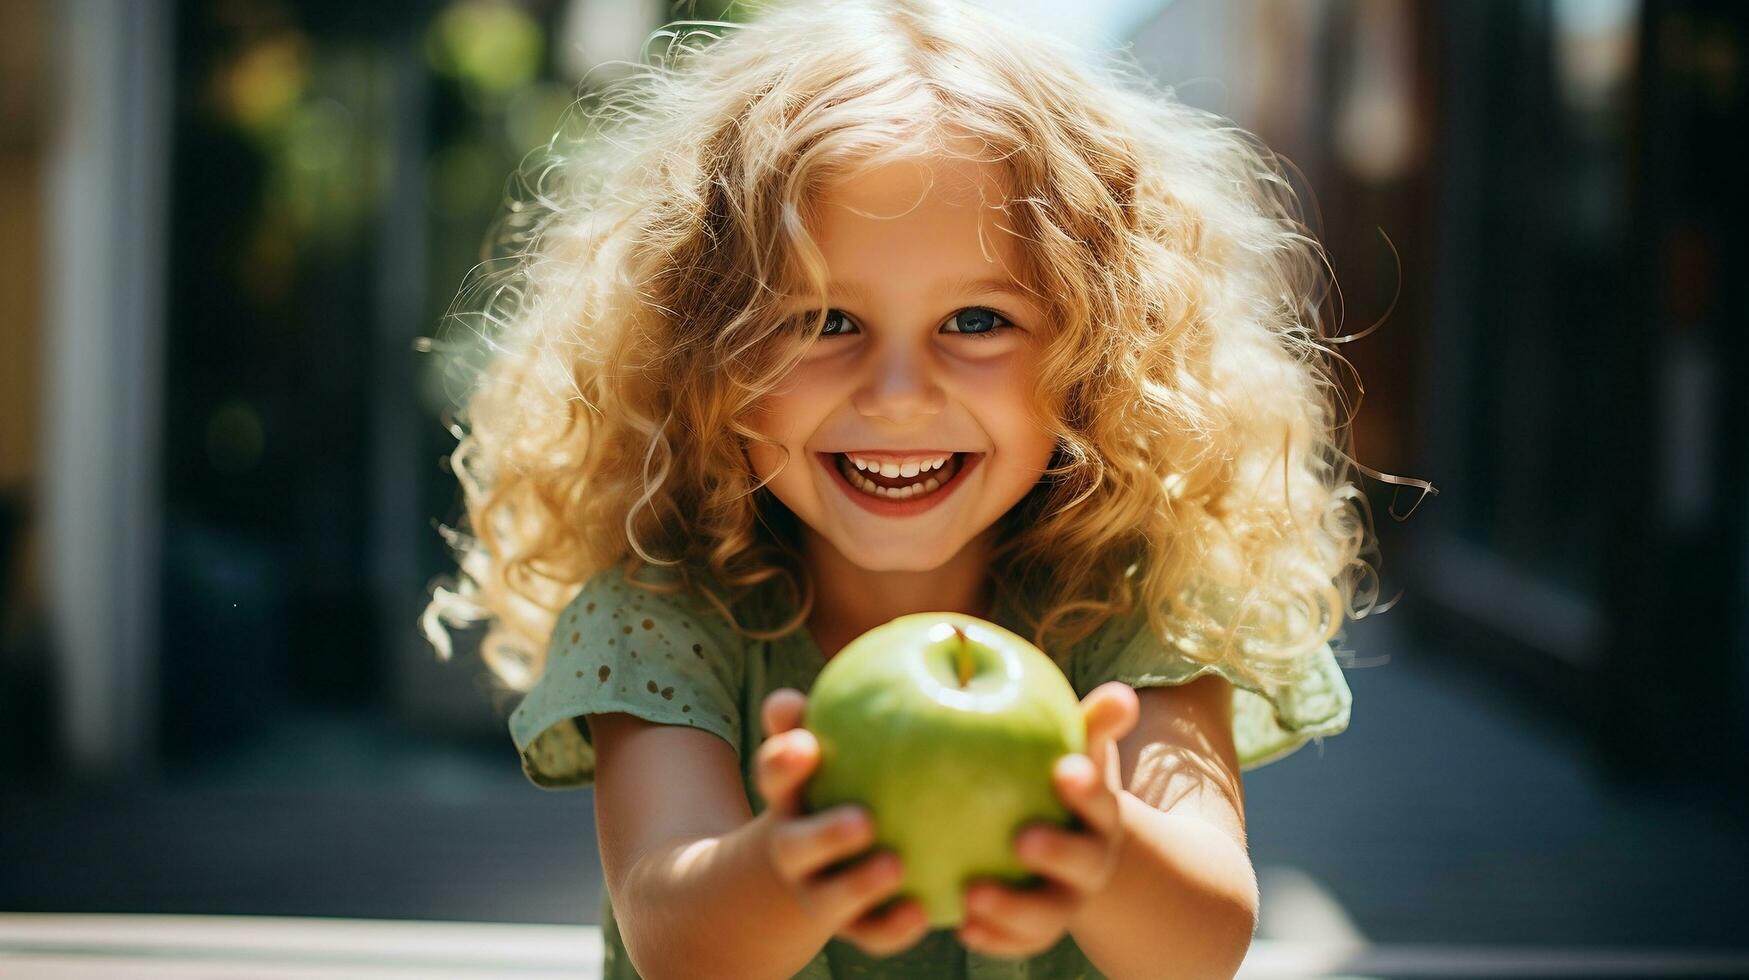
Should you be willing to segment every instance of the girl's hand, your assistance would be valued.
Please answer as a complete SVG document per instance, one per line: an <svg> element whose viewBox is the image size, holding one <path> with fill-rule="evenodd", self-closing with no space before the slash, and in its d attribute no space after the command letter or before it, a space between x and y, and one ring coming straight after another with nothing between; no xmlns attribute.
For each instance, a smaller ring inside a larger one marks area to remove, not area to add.
<svg viewBox="0 0 1749 980"><path fill-rule="evenodd" d="M1044 823L1027 826L1016 837L1016 854L1020 862L1046 879L1042 887L1016 888L991 880L974 881L966 890L967 920L956 933L962 945L981 954L1017 959L1041 953L1055 945L1067 931L1072 917L1089 898L1106 888L1125 835L1119 816L1119 796L1123 791L1116 741L1131 732L1139 717L1139 701L1132 687L1117 681L1096 687L1081 703L1087 730L1088 755L1068 754L1058 761L1053 772L1059 797L1085 827L1077 832Z"/></svg>
<svg viewBox="0 0 1749 980"><path fill-rule="evenodd" d="M767 736L755 758L755 783L768 808L760 816L771 818L768 840L772 864L779 877L792 888L799 904L834 934L875 957L890 956L914 946L927 932L926 914L915 899L906 899L877 912L876 907L895 894L903 878L899 857L889 852L876 852L844 868L825 869L863 852L874 840L873 821L865 808L849 803L807 815L801 814L800 789L819 765L819 746L810 732L800 726L806 696L794 689L775 690L765 699L761 713Z"/></svg>

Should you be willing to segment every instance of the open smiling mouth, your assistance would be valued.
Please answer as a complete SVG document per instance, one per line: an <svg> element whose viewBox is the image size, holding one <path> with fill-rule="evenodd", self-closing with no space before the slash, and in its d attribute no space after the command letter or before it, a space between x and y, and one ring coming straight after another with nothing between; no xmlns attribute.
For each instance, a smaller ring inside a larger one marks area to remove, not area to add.
<svg viewBox="0 0 1749 980"><path fill-rule="evenodd" d="M831 472L841 490L862 508L884 515L901 516L929 509L952 493L983 458L983 453L954 452L937 468L917 471L911 476L885 476L875 469L859 469L846 453L817 453L822 465Z"/></svg>

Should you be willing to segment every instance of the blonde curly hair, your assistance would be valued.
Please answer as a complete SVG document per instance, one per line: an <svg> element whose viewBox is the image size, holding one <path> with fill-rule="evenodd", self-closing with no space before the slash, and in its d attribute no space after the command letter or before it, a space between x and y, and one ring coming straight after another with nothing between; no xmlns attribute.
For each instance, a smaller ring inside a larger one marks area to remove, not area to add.
<svg viewBox="0 0 1749 980"><path fill-rule="evenodd" d="M486 261L471 273L449 315L474 329L438 345L472 386L452 428L469 533L441 527L460 563L460 584L435 587L421 626L442 657L452 650L447 628L489 622L480 655L504 686L525 692L541 674L554 618L589 577L610 567L675 566L679 580L750 638L780 637L807 621L815 590L798 557L794 518L755 478L745 448L762 438L745 419L800 358L825 317L824 268L808 220L821 189L884 157L973 144L1008 177L1007 221L1023 243L1025 271L1054 328L1040 354L1041 404L1057 422L1058 451L1037 486L1007 514L991 572L998 591L1018 589L1035 644L1058 650L1140 605L1159 639L1201 662L1224 661L1255 680L1288 678L1337 634L1366 572L1365 496L1347 481L1330 350L1319 326L1326 266L1275 154L1221 118L1184 105L1116 56L1092 58L964 4L931 0L762 4L747 25L686 22L656 33L667 49L573 107L557 135L521 167ZM775 578L797 602L793 618L763 630L734 619L737 598ZM815 294L821 310L798 318L788 300Z"/></svg>

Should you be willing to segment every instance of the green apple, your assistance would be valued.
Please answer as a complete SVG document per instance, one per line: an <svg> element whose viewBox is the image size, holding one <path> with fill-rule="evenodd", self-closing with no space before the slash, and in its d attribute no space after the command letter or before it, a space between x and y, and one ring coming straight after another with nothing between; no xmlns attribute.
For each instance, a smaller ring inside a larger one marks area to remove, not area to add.
<svg viewBox="0 0 1749 980"><path fill-rule="evenodd" d="M1004 628L972 616L945 611L904 615L862 634L827 662L809 693L803 722L820 744L820 763L805 790L807 804L815 811L849 801L867 806L875 823L876 847L892 849L904 863L900 894L918 898L932 928L955 927L963 920L963 890L969 879L985 876L1020 885L1037 879L1014 855L1014 837L1024 825L1040 820L1068 826L1072 819L1056 793L1051 770L1062 755L1085 751L1085 725L1077 695L1059 668L1039 648Z"/></svg>

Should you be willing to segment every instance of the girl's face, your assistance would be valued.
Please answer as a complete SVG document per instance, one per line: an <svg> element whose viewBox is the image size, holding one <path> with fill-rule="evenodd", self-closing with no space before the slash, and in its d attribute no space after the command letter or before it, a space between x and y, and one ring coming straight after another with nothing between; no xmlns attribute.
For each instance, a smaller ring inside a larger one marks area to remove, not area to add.
<svg viewBox="0 0 1749 980"><path fill-rule="evenodd" d="M1012 278L1020 268L1018 239L1001 222L1002 180L995 165L931 156L880 165L825 192L814 233L828 265L828 318L811 348L778 390L761 402L751 426L790 450L787 467L776 449L751 445L748 455L757 475L784 504L852 563L869 571L922 571L940 567L1011 508L1037 483L1055 448L1055 436L1033 423L1037 354L1048 324ZM864 483L923 487L904 501L867 494ZM870 466L898 466L899 477L880 477L851 463L845 454ZM953 453L940 469L912 469ZM794 311L809 313L813 301L799 297Z"/></svg>

